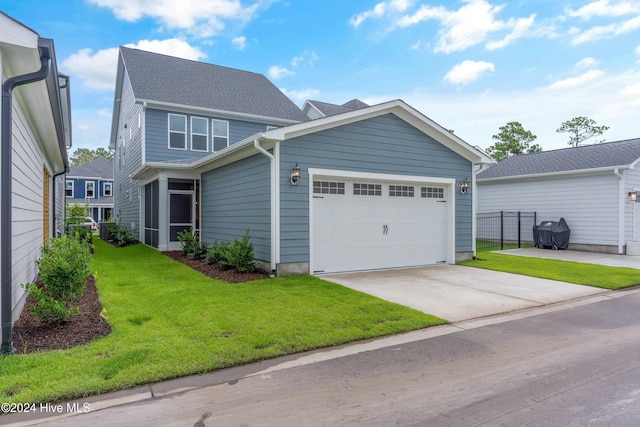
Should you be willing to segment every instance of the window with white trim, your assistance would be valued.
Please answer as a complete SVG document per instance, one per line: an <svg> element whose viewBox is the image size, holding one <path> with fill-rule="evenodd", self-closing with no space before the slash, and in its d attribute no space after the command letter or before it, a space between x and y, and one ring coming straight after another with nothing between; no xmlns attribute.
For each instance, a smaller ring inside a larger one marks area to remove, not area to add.
<svg viewBox="0 0 640 427"><path fill-rule="evenodd" d="M103 195L107 197L113 196L112 195L112 183L108 182L110 183L104 183L103 190Z"/></svg>
<svg viewBox="0 0 640 427"><path fill-rule="evenodd" d="M421 190L421 197L424 198L434 198L443 199L444 197L444 188L436 187L422 187Z"/></svg>
<svg viewBox="0 0 640 427"><path fill-rule="evenodd" d="M353 185L353 195L364 195L377 196L381 196L381 189L382 185L380 184L355 183Z"/></svg>
<svg viewBox="0 0 640 427"><path fill-rule="evenodd" d="M95 182L93 181L86 181L85 184L85 198L95 198Z"/></svg>
<svg viewBox="0 0 640 427"><path fill-rule="evenodd" d="M338 194L345 195L345 182L321 181L313 181L313 192L316 194Z"/></svg>
<svg viewBox="0 0 640 427"><path fill-rule="evenodd" d="M72 180L66 180L65 183L65 196L71 198L75 197L74 196L74 181Z"/></svg>
<svg viewBox="0 0 640 427"><path fill-rule="evenodd" d="M228 121L214 119L212 120L213 126L213 152L219 151L229 146L229 125Z"/></svg>
<svg viewBox="0 0 640 427"><path fill-rule="evenodd" d="M199 117L191 117L191 150L196 151L208 151L208 119Z"/></svg>
<svg viewBox="0 0 640 427"><path fill-rule="evenodd" d="M186 116L168 113L169 138L168 145L170 149L175 149L186 150Z"/></svg>
<svg viewBox="0 0 640 427"><path fill-rule="evenodd" d="M389 196L394 197L414 197L414 187L412 186L394 185L389 185Z"/></svg>

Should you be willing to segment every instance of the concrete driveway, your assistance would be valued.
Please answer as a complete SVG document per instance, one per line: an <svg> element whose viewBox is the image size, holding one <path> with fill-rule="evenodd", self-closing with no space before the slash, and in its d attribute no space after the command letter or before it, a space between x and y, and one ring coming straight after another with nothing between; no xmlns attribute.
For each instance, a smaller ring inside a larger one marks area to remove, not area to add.
<svg viewBox="0 0 640 427"><path fill-rule="evenodd" d="M456 265L443 265L416 268L323 275L321 278L354 289L440 317L451 322L455 322L488 316L570 300L609 291L602 289L549 280Z"/></svg>

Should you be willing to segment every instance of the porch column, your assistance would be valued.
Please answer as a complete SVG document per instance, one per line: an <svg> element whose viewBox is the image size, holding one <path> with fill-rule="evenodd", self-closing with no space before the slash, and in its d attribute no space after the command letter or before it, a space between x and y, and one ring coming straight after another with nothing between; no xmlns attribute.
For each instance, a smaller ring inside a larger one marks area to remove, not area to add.
<svg viewBox="0 0 640 427"><path fill-rule="evenodd" d="M158 208L158 225L159 229L158 234L158 251L167 251L168 249L169 238L168 207L169 202L168 195L168 178L161 175L158 180L159 181Z"/></svg>

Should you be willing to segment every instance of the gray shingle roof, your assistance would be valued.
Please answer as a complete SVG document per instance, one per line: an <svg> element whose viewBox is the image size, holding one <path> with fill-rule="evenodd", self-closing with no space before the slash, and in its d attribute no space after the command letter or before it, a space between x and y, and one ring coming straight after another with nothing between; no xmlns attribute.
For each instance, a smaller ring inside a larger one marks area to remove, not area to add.
<svg viewBox="0 0 640 427"><path fill-rule="evenodd" d="M500 178L505 177L576 171L581 170L614 167L619 166L628 166L640 158L640 138L548 151L539 153L511 156L477 175L478 179Z"/></svg>
<svg viewBox="0 0 640 427"><path fill-rule="evenodd" d="M108 179L113 179L113 161L102 158L96 158L98 159L71 168L67 174L67 177L92 177Z"/></svg>
<svg viewBox="0 0 640 427"><path fill-rule="evenodd" d="M306 117L299 108L262 74L255 73L129 48L121 47L120 51L123 62L129 76L135 97L139 99L254 115L296 121L306 121Z"/></svg>
<svg viewBox="0 0 640 427"><path fill-rule="evenodd" d="M318 101L309 100L308 102L318 109L325 117L339 114L363 108L370 106L358 99L354 99L344 104L340 105L334 104Z"/></svg>

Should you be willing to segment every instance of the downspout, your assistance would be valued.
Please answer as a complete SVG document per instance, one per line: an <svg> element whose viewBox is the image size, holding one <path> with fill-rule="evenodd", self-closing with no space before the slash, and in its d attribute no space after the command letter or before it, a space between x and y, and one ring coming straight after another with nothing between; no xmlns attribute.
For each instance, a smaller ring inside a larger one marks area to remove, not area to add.
<svg viewBox="0 0 640 427"><path fill-rule="evenodd" d="M472 172L472 184L471 182L472 190L472 247L473 259L476 259L477 255L477 218L478 214L477 210L478 206L477 181L477 175L487 169L491 165L486 163L479 163L473 165L474 170Z"/></svg>
<svg viewBox="0 0 640 427"><path fill-rule="evenodd" d="M4 355L17 353L12 342L12 93L14 88L45 79L49 74L51 66L50 51L41 51L41 69L35 72L9 78L2 84L2 125L0 155L0 192L2 196L0 202L0 252L2 259L0 271L1 319L2 341L0 353Z"/></svg>
<svg viewBox="0 0 640 427"><path fill-rule="evenodd" d="M65 166L65 170L52 176L53 182L53 200L52 219L52 224L56 225L55 217L56 213L56 178L60 176L65 175L68 171L68 167ZM63 197L63 202L64 200L62 213L63 219L63 225L66 218L66 197ZM62 234L65 231L63 226ZM54 237L58 237L57 235Z"/></svg>
<svg viewBox="0 0 640 427"><path fill-rule="evenodd" d="M277 247L277 240L279 237L279 230L277 206L277 195L276 188L278 184L278 178L276 168L276 160L274 155L270 153L261 146L260 146L258 137L254 141L254 146L256 150L263 154L270 160L271 196L271 260L270 265L271 271L270 276L274 277L276 273Z"/></svg>
<svg viewBox="0 0 640 427"><path fill-rule="evenodd" d="M624 196L624 190L625 184L624 175L620 173L619 168L614 169L614 174L619 178L618 217L618 254L623 254L624 238L624 219L625 215Z"/></svg>

